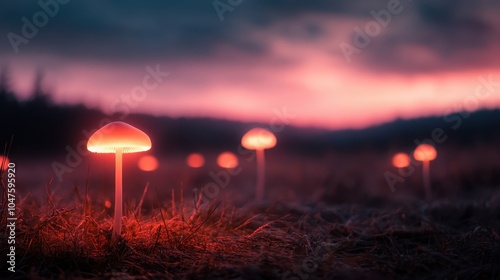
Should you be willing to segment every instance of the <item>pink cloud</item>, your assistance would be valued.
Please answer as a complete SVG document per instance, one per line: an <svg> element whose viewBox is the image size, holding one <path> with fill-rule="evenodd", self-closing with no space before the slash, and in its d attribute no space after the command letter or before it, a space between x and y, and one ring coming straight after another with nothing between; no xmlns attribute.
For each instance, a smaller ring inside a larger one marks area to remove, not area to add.
<svg viewBox="0 0 500 280"><path fill-rule="evenodd" d="M311 41L292 41L280 35L281 25L265 30L255 30L247 35L267 42L268 50L264 55L243 54L227 46L219 45L215 56L182 60L161 59L147 63L134 62L115 64L102 62L68 61L54 57L24 58L15 62L15 84L21 92L28 92L32 83L34 65L56 65L47 69L47 82L55 88L54 99L59 102L70 103L82 102L100 107L111 114L113 101L131 93L132 88L142 83L146 66L159 64L162 70L172 73L165 81L149 93L147 98L132 108L133 112L152 113L157 115L211 117L247 121L268 122L273 116L273 110L285 108L297 115L291 122L295 125L334 128L364 127L401 117L406 118L444 114L461 106L466 98L474 95L475 87L479 84L478 77L492 75L495 81L500 80L500 70L449 71L430 74L386 73L363 68L360 64L346 62L343 56L330 51L349 36L353 21L324 19L315 19L305 16L303 21L319 20L331 35ZM401 49L416 55L414 59L426 61L436 59L426 49L411 47ZM499 107L500 95L494 95L478 102L477 109ZM283 23L300 25L302 21L295 18L293 22Z"/></svg>

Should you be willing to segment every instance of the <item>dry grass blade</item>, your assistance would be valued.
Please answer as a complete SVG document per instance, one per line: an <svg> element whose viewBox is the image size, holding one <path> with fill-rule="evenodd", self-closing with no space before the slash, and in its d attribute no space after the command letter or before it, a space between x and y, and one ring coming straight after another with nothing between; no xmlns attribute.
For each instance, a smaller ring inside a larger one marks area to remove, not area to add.
<svg viewBox="0 0 500 280"><path fill-rule="evenodd" d="M46 206L46 215L48 212L48 207L50 204L51 208L51 209L55 209L55 206L52 199L52 194L53 196L51 189L52 184L54 177L52 177L49 181L47 185L46 186L47 203Z"/></svg>
<svg viewBox="0 0 500 280"><path fill-rule="evenodd" d="M8 198L8 194L7 187L4 182L3 177L5 170L2 168L0 168L0 180L2 187L2 202L1 200L2 205L0 210L1 212L0 218L1 218L0 224L4 229L4 221L7 221ZM0 166L3 167L7 160L12 143L13 139L13 135L12 135L10 144L5 143L4 150L4 154L7 158L3 158L3 159Z"/></svg>
<svg viewBox="0 0 500 280"><path fill-rule="evenodd" d="M149 180L146 184L144 189L140 200L134 212L135 214L136 212L136 216L140 217L141 213L142 206L147 192L149 187Z"/></svg>
<svg viewBox="0 0 500 280"><path fill-rule="evenodd" d="M190 238L192 238L197 231L208 221L222 201L218 201L208 212L207 217L197 226L196 227L183 241L183 242L187 242Z"/></svg>
<svg viewBox="0 0 500 280"><path fill-rule="evenodd" d="M84 213L86 216L90 215L91 210L90 207L90 199L89 195L88 188L89 187L88 182L90 175L90 165L89 163L87 170L87 174L85 184L85 189L84 206L84 210L83 208Z"/></svg>
<svg viewBox="0 0 500 280"><path fill-rule="evenodd" d="M175 193L174 189L172 189L171 194L171 208L172 214L171 212L172 218L176 216L176 208L175 197Z"/></svg>
<svg viewBox="0 0 500 280"><path fill-rule="evenodd" d="M46 212L45 207L25 198L19 201L20 212L17 226L16 251L20 278L43 279L80 278L91 277L103 279L222 279L333 279L498 279L500 268L495 262L500 258L500 240L498 236L500 203L490 200L484 203L475 202L470 214L464 218L463 212L437 205L432 211L424 210L423 206L374 208L352 205L326 206L274 205L263 207L248 203L248 207L239 208L226 201L215 201L206 208L202 208L192 221L173 218L168 220L163 210L169 213L170 197L166 196L162 202L155 186L156 199L152 197L151 209L139 219L129 219L135 211L128 211L124 218L126 229L120 242L114 246L110 242L112 221L103 206L89 204L91 210L88 216L79 209L84 204L75 197L72 205L61 205L62 201L56 197L52 200L56 207ZM7 250L6 242L1 242L0 250ZM460 222L455 225L454 216Z"/></svg>
<svg viewBox="0 0 500 280"><path fill-rule="evenodd" d="M159 207L160 214L164 225L167 236L167 240L170 240L170 235L169 230L167 226L166 221L164 217L162 207L158 193L156 186L154 186L157 200Z"/></svg>

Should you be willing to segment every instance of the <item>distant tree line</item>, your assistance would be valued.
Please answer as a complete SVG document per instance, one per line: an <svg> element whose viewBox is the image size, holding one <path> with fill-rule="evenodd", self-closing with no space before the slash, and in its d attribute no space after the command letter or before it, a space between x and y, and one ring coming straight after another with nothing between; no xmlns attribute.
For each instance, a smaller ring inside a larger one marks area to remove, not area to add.
<svg viewBox="0 0 500 280"><path fill-rule="evenodd" d="M90 108L80 104L74 105L63 105L54 103L49 92L44 87L42 71L38 71L33 82L32 94L25 100L20 100L12 88L12 81L8 67L4 66L0 68L0 110L1 114L0 143L0 153L13 136L11 153L34 156L65 154L67 145L72 147L86 137L85 131L91 131L98 128L100 122L104 119L120 120L119 116L108 116L98 109ZM362 150L381 152L398 149L412 149L415 145L415 140L422 140L429 137L434 129L442 128L448 137L444 145L454 145L465 146L491 143L497 145L500 139L500 110L484 110L470 114L456 130L451 129L449 124L440 116L408 120L399 120L361 130L349 130L333 131L311 128L300 128L289 126L277 135L279 145L276 149L288 152L321 155L328 151L350 152ZM154 151L171 154L210 149L217 151L226 150L237 151L242 134L250 128L256 126L265 126L269 124L243 123L234 121L205 118L182 118L158 117L142 114L130 114L125 121L140 127L152 137Z"/></svg>

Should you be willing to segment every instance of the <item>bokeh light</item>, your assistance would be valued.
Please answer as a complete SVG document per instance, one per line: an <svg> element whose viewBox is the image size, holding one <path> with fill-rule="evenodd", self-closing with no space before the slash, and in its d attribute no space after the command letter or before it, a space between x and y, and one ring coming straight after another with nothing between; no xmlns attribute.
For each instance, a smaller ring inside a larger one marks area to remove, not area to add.
<svg viewBox="0 0 500 280"><path fill-rule="evenodd" d="M108 200L107 199L104 203L105 208L110 209L112 205L112 203Z"/></svg>
<svg viewBox="0 0 500 280"><path fill-rule="evenodd" d="M0 156L0 170L6 170L8 169L8 165L10 162L7 156L1 155Z"/></svg>
<svg viewBox="0 0 500 280"><path fill-rule="evenodd" d="M227 151L222 153L217 157L217 165L223 168L227 168L228 169L237 167L239 163L239 161L237 157L234 153Z"/></svg>
<svg viewBox="0 0 500 280"><path fill-rule="evenodd" d="M153 156L149 155L144 155L146 156L142 156L138 161L138 167L143 171L149 172L154 171L158 168L159 164L158 160Z"/></svg>
<svg viewBox="0 0 500 280"><path fill-rule="evenodd" d="M409 166L410 164L410 156L405 153L398 153L393 156L392 161L393 166L397 168L405 168Z"/></svg>
<svg viewBox="0 0 500 280"><path fill-rule="evenodd" d="M430 161L434 160L437 156L437 152L435 148L431 145L427 144L420 144L415 150L413 155L416 160L421 161Z"/></svg>
<svg viewBox="0 0 500 280"><path fill-rule="evenodd" d="M203 155L202 155L198 153L191 153L187 158L186 162L188 166L194 168L198 168L202 167L205 163L205 159L204 159Z"/></svg>

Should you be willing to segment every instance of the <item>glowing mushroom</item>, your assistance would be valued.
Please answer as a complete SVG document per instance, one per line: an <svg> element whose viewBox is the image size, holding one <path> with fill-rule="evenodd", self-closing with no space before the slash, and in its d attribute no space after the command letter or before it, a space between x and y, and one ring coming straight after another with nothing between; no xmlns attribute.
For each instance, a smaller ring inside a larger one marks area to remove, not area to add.
<svg viewBox="0 0 500 280"><path fill-rule="evenodd" d="M198 153L193 153L189 155L186 160L187 165L192 168L198 168L202 167L205 163L205 160L202 154Z"/></svg>
<svg viewBox="0 0 500 280"><path fill-rule="evenodd" d="M10 162L7 156L1 155L0 156L0 171L5 170L9 169L8 168L8 166Z"/></svg>
<svg viewBox="0 0 500 280"><path fill-rule="evenodd" d="M418 161L423 161L423 172L424 188L427 200L431 199L431 186L430 177L429 173L430 173L429 169L430 161L434 160L437 156L437 152L435 148L431 145L427 144L419 144L416 148L413 154L414 158Z"/></svg>
<svg viewBox="0 0 500 280"><path fill-rule="evenodd" d="M159 164L158 160L154 156L150 155L144 155L146 156L142 156L138 161L138 166L142 171L149 172L154 171L158 168Z"/></svg>
<svg viewBox="0 0 500 280"><path fill-rule="evenodd" d="M235 168L237 167L239 163L238 159L234 153L227 151L226 152L222 152L217 158L217 164L222 168L230 169Z"/></svg>
<svg viewBox="0 0 500 280"><path fill-rule="evenodd" d="M101 153L114 153L116 162L115 169L115 201L113 235L113 239L115 239L121 235L122 203L122 153L132 153L146 151L151 148L151 142L149 137L142 131L130 125L123 122L112 122L102 127L93 134L89 139L87 144L87 148L90 152Z"/></svg>
<svg viewBox="0 0 500 280"><path fill-rule="evenodd" d="M397 168L405 168L409 166L410 164L410 157L405 153L399 152L401 153L397 153L393 156L392 161L393 166Z"/></svg>
<svg viewBox="0 0 500 280"><path fill-rule="evenodd" d="M112 201L107 200L104 202L104 204L105 208L110 209L112 205L111 202Z"/></svg>
<svg viewBox="0 0 500 280"><path fill-rule="evenodd" d="M244 148L251 150L256 150L257 160L257 176L256 193L256 197L257 201L262 201L263 197L264 187L265 163L265 159L264 150L272 148L276 145L277 140L273 133L265 129L259 128L254 128L247 132L242 138L241 143Z"/></svg>

